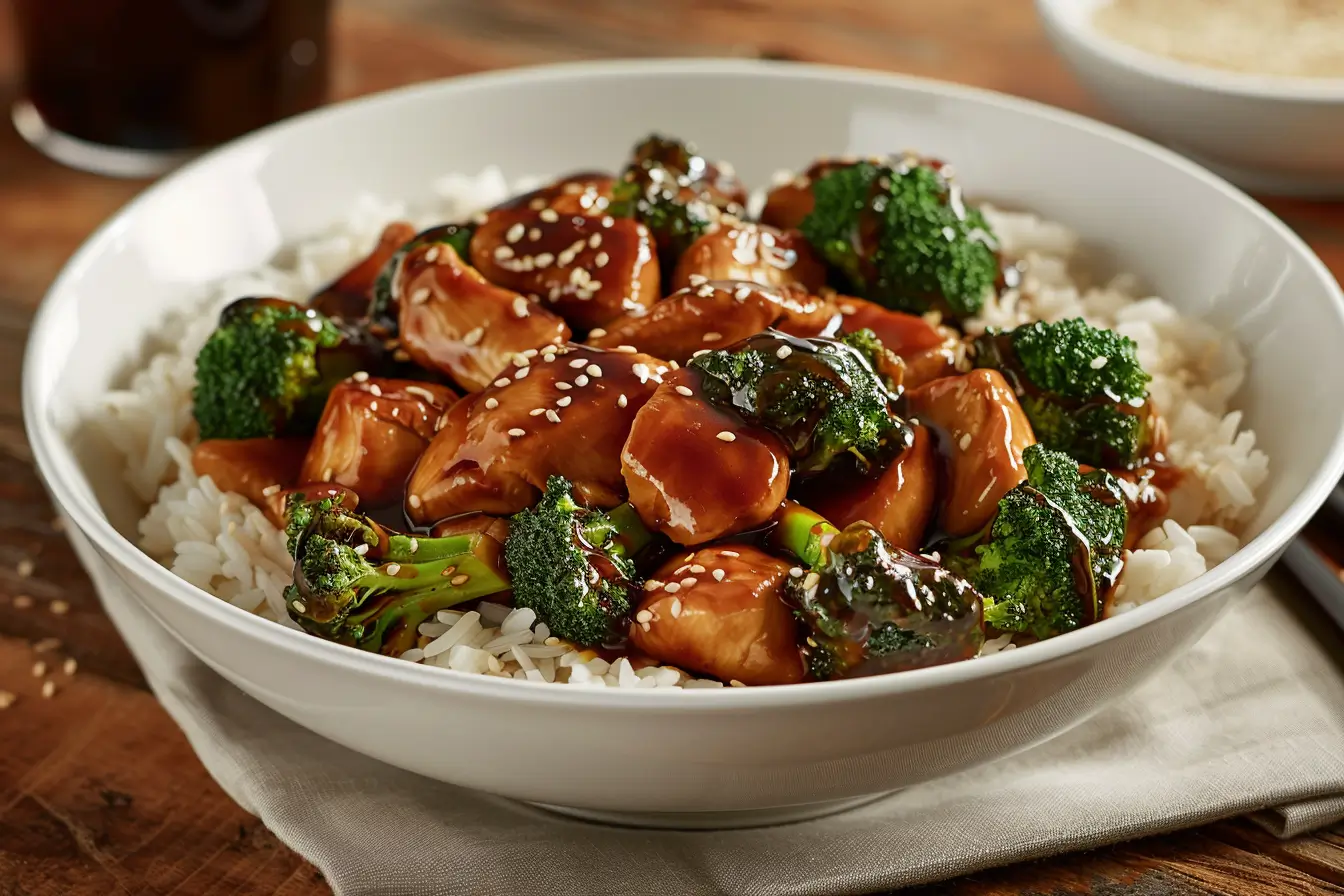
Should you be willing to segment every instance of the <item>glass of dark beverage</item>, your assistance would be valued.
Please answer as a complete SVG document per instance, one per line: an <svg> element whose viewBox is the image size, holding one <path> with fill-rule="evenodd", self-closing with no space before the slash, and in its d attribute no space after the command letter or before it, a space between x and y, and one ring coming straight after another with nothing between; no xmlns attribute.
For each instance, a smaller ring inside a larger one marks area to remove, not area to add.
<svg viewBox="0 0 1344 896"><path fill-rule="evenodd" d="M26 92L13 108L14 125L27 140L48 155L70 166L118 176L154 176L197 152L274 121L319 105L327 92L330 0L13 0Z"/></svg>

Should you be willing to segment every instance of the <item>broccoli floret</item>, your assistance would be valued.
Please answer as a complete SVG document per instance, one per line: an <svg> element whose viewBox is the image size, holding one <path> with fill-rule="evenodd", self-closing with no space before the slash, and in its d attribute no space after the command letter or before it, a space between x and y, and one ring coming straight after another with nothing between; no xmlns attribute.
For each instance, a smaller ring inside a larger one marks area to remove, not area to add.
<svg viewBox="0 0 1344 896"><path fill-rule="evenodd" d="M741 216L746 212L739 201L742 190L734 177L696 153L690 144L654 134L635 145L630 162L613 188L607 212L615 217L634 217L648 227L658 248L662 266L669 272L683 251L716 223L724 213Z"/></svg>
<svg viewBox="0 0 1344 896"><path fill-rule="evenodd" d="M397 332L398 319L396 285L403 260L410 253L421 247L437 243L452 246L462 260L469 259L469 245L475 230L474 225L449 223L434 226L418 234L399 249L386 262L375 280L369 318L390 336Z"/></svg>
<svg viewBox="0 0 1344 896"><path fill-rule="evenodd" d="M502 547L494 537L479 533L438 538L412 536L390 531L367 517L324 500L291 506L288 534L295 558L294 581L284 592L289 615L307 631L322 638L366 650L396 656L416 645L420 623L430 620L439 610L509 589L509 580L501 561Z"/></svg>
<svg viewBox="0 0 1344 896"><path fill-rule="evenodd" d="M884 463L911 445L912 428L892 410L896 397L876 373L864 353L847 342L823 338L795 338L771 329L724 348L694 357L689 366L701 374L703 395L713 404L733 410L749 422L767 428L783 440L800 473L818 473L847 453L863 471ZM872 349L877 338L858 337L857 344Z"/></svg>
<svg viewBox="0 0 1344 896"><path fill-rule="evenodd" d="M796 569L785 582L784 595L808 634L801 649L812 678L825 679L879 674L954 661L975 656L983 642L980 595L968 582L921 556L889 546L876 529L859 521L839 533L813 512L791 503L783 512L775 536L777 544L809 565L809 570Z"/></svg>
<svg viewBox="0 0 1344 896"><path fill-rule="evenodd" d="M1028 479L1003 496L988 531L947 549L949 567L967 576L986 597L985 621L1002 631L1026 632L1042 640L1096 621L1100 612L1100 599L1118 578L1128 511L1116 478L1101 470L1080 475L1076 461L1064 454L1033 444L1022 453Z"/></svg>
<svg viewBox="0 0 1344 896"><path fill-rule="evenodd" d="M960 316L976 314L999 275L999 262L994 238L981 212L964 204L958 189L932 164L903 161L886 166L864 161L831 170L812 181L813 210L799 227L807 240L839 275L844 288L889 307L918 312L936 308Z"/></svg>
<svg viewBox="0 0 1344 896"><path fill-rule="evenodd" d="M561 477L552 475L538 504L513 516L504 556L512 579L515 606L532 608L556 636L583 645L615 644L624 629L624 621L631 608L631 594L642 585L632 558L653 538L628 503L606 513L580 506L573 498L571 482Z"/></svg>
<svg viewBox="0 0 1344 896"><path fill-rule="evenodd" d="M201 439L245 439L312 433L331 387L364 366L369 356L320 313L277 298L246 298L233 302L222 312L219 324L196 356L196 386L193 393L193 410Z"/></svg>
<svg viewBox="0 0 1344 896"><path fill-rule="evenodd" d="M1012 385L1041 445L1068 453L1081 463L1110 468L1133 468L1144 464L1151 437L1145 411L1149 376L1140 366L1134 341L1111 330L1095 328L1078 318L1052 323L1036 322L1008 331L988 331L975 340L976 365L1000 370Z"/></svg>

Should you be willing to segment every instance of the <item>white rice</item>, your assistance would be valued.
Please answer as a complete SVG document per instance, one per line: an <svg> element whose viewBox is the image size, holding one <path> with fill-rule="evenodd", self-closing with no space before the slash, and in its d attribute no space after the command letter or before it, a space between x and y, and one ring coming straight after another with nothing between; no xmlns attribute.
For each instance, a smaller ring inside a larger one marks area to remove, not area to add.
<svg viewBox="0 0 1344 896"><path fill-rule="evenodd" d="M241 495L221 492L209 477L196 477L190 464L191 408L195 356L213 328L220 308L240 296L261 294L304 301L370 250L386 222L408 218L418 227L469 216L537 183L533 180L509 185L498 168L473 176L451 175L434 184L435 205L413 216L401 205L364 197L332 231L297 245L287 259L215 285L190 306L193 310L165 323L158 349L124 389L109 393L102 422L114 446L126 457L126 480L150 508L139 524L141 547L182 578L237 606L293 628L281 596L293 573L283 534ZM1022 288L990 303L967 330L1079 316L1129 336L1138 344L1140 361L1153 378L1151 396L1169 423L1169 457L1186 472L1171 496L1171 518L1144 536L1127 560L1111 614L1123 613L1199 576L1237 550L1236 532L1255 505L1255 493L1268 476L1268 460L1229 403L1245 377L1246 363L1240 349L1207 322L1181 316L1162 299L1141 294L1133 278L1124 275L1088 288L1078 270L1079 240L1068 228L1032 216L983 207L1006 256L1026 262ZM428 643L403 653L402 659L463 673L592 687L723 687L721 682L694 678L671 666L636 669L624 656L613 663L553 638L532 610L481 603L473 612L443 611L420 628ZM981 656L1013 648L1011 636L988 640Z"/></svg>

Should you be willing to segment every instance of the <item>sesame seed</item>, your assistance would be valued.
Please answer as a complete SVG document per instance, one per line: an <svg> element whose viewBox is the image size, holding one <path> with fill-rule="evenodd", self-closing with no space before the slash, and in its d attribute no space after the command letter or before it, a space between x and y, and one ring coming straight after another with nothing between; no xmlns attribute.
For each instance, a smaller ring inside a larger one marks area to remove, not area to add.
<svg viewBox="0 0 1344 896"><path fill-rule="evenodd" d="M512 356L511 363L517 367L527 367L530 363L530 358L526 355L522 353L516 353Z"/></svg>
<svg viewBox="0 0 1344 896"><path fill-rule="evenodd" d="M409 552L413 554L417 552L419 547L418 538L412 536L409 541L409 545L408 546Z"/></svg>
<svg viewBox="0 0 1344 896"><path fill-rule="evenodd" d="M540 213L538 217L544 222L549 223L556 223L560 219L558 214L554 209L548 208L544 208Z"/></svg>
<svg viewBox="0 0 1344 896"><path fill-rule="evenodd" d="M358 555L363 556L367 554L369 550L369 545L365 542L364 544L360 544L354 547L354 552ZM412 498L417 497L412 494Z"/></svg>
<svg viewBox="0 0 1344 896"><path fill-rule="evenodd" d="M696 296L708 298L713 296L715 292L714 288L707 283L698 288L696 291Z"/></svg>
<svg viewBox="0 0 1344 896"><path fill-rule="evenodd" d="M697 583L698 579L688 576L681 579L679 584L684 588L691 588Z"/></svg>
<svg viewBox="0 0 1344 896"><path fill-rule="evenodd" d="M609 255L604 251L600 251L594 257L593 262L595 267L600 269L606 266L609 261Z"/></svg>
<svg viewBox="0 0 1344 896"><path fill-rule="evenodd" d="M625 394L619 394L617 401L617 406L621 408L625 408L628 402Z"/></svg>
<svg viewBox="0 0 1344 896"><path fill-rule="evenodd" d="M809 572L802 582L804 590L809 590L815 587L819 583L820 579L819 575L814 572Z"/></svg>
<svg viewBox="0 0 1344 896"><path fill-rule="evenodd" d="M730 679L730 687L740 688L747 687L744 683L739 680L735 679Z"/></svg>
<svg viewBox="0 0 1344 896"><path fill-rule="evenodd" d="M414 509L420 508L422 504L422 500L419 495L413 494L408 496L407 502L410 507Z"/></svg>
<svg viewBox="0 0 1344 896"><path fill-rule="evenodd" d="M777 350L776 354L779 359L785 359L790 356L792 352L792 348L787 345L783 345Z"/></svg>
<svg viewBox="0 0 1344 896"><path fill-rule="evenodd" d="M970 447L972 440L972 436L970 432L965 432L958 441L959 450L965 451Z"/></svg>
<svg viewBox="0 0 1344 896"><path fill-rule="evenodd" d="M599 233L595 233L588 239L588 247L595 249L602 244L602 235Z"/></svg>
<svg viewBox="0 0 1344 896"><path fill-rule="evenodd" d="M494 255L494 259L501 261L512 259L515 255L513 248L507 245L501 245L495 248Z"/></svg>
<svg viewBox="0 0 1344 896"><path fill-rule="evenodd" d="M700 274L691 274L688 279L690 287L697 287L708 282L708 278Z"/></svg>
<svg viewBox="0 0 1344 896"><path fill-rule="evenodd" d="M579 374L574 381L574 385L577 387L581 387L586 386L589 382L589 378L584 374Z"/></svg>
<svg viewBox="0 0 1344 896"><path fill-rule="evenodd" d="M691 564L686 563L675 569L673 575L680 575L687 571L691 568Z"/></svg>
<svg viewBox="0 0 1344 896"><path fill-rule="evenodd" d="M644 622L640 624L643 631L648 632L651 630L651 626L649 622Z"/></svg>
<svg viewBox="0 0 1344 896"><path fill-rule="evenodd" d="M678 598L674 598L670 608L670 613L673 618L680 617L683 607L682 601Z"/></svg>
<svg viewBox="0 0 1344 896"><path fill-rule="evenodd" d="M803 576L803 570L798 567L794 567L789 570L790 576L795 578Z"/></svg>
<svg viewBox="0 0 1344 896"><path fill-rule="evenodd" d="M497 408L499 403L497 399L493 397L488 397L485 402L484 405L487 410L491 410Z"/></svg>
<svg viewBox="0 0 1344 896"><path fill-rule="evenodd" d="M15 609L25 609L30 608L33 604L33 599L27 595L20 594L13 598L12 604Z"/></svg>
<svg viewBox="0 0 1344 896"><path fill-rule="evenodd" d="M50 602L49 607L50 612L56 615L66 615L71 607L67 601L57 599Z"/></svg>
<svg viewBox="0 0 1344 896"><path fill-rule="evenodd" d="M272 484L262 490L262 495L266 497L270 497L278 494L281 490L281 486L278 484Z"/></svg>
<svg viewBox="0 0 1344 896"><path fill-rule="evenodd" d="M369 378L369 374L365 371L358 371L352 375L352 379L356 382L366 382Z"/></svg>
<svg viewBox="0 0 1344 896"><path fill-rule="evenodd" d="M49 699L54 696L56 689L55 681L49 680L43 683L41 691L41 696L45 699Z"/></svg>
<svg viewBox="0 0 1344 896"><path fill-rule="evenodd" d="M653 621L653 615L648 609L641 609L636 615L636 621L640 623L647 623Z"/></svg>
<svg viewBox="0 0 1344 896"><path fill-rule="evenodd" d="M607 331L603 328L599 327L589 331L589 338L599 338L607 335Z"/></svg>
<svg viewBox="0 0 1344 896"><path fill-rule="evenodd" d="M625 353L635 353L639 350L635 346L627 344L622 344L615 347L614 351Z"/></svg>
<svg viewBox="0 0 1344 896"><path fill-rule="evenodd" d="M481 342L484 334L484 327L478 326L464 334L463 343L468 346L474 346Z"/></svg>
<svg viewBox="0 0 1344 896"><path fill-rule="evenodd" d="M541 231L537 228L533 227L528 232L528 239L531 241L538 241L541 237Z"/></svg>
<svg viewBox="0 0 1344 896"><path fill-rule="evenodd" d="M6 709L13 705L17 698L13 693L6 691L0 691L0 710Z"/></svg>
<svg viewBox="0 0 1344 896"><path fill-rule="evenodd" d="M78 666L77 661L73 658L67 658L64 662L62 668L65 675L70 676L74 675Z"/></svg>
<svg viewBox="0 0 1344 896"><path fill-rule="evenodd" d="M689 570L693 573L699 574L701 573L705 573L706 569L703 565L697 564L689 566Z"/></svg>
<svg viewBox="0 0 1344 896"><path fill-rule="evenodd" d="M547 205L546 200L541 197L537 197L529 202L529 207L533 210L538 210L545 209Z"/></svg>
<svg viewBox="0 0 1344 896"><path fill-rule="evenodd" d="M669 582L664 587L665 593L675 593L679 591L681 587L677 582Z"/></svg>
<svg viewBox="0 0 1344 896"><path fill-rule="evenodd" d="M724 579L726 574L723 569L715 569L712 573L713 578L718 582L722 582Z"/></svg>
<svg viewBox="0 0 1344 896"><path fill-rule="evenodd" d="M551 422L557 424L561 421L559 414L553 410L549 409L545 411L546 418Z"/></svg>
<svg viewBox="0 0 1344 896"><path fill-rule="evenodd" d="M47 666L44 661L36 661L31 669L32 676L40 678L46 674Z"/></svg>
<svg viewBox="0 0 1344 896"><path fill-rule="evenodd" d="M401 568L400 564L394 562L387 565L385 572L389 575L395 576L399 574Z"/></svg>
<svg viewBox="0 0 1344 896"><path fill-rule="evenodd" d="M456 571L456 566L449 566L442 570L440 574L441 577L449 577L453 575Z"/></svg>
<svg viewBox="0 0 1344 896"><path fill-rule="evenodd" d="M744 301L751 295L752 289L746 286L742 286L737 288L734 292L734 298L740 302Z"/></svg>
<svg viewBox="0 0 1344 896"><path fill-rule="evenodd" d="M611 228L614 224L614 220L610 215L604 216L601 220L601 225L605 228Z"/></svg>
<svg viewBox="0 0 1344 896"><path fill-rule="evenodd" d="M736 558L740 558L740 553L735 551L727 550L720 551L720 555L724 557Z"/></svg>
<svg viewBox="0 0 1344 896"><path fill-rule="evenodd" d="M421 287L411 294L410 301L412 305L425 304L430 297L432 291L427 287Z"/></svg>
<svg viewBox="0 0 1344 896"><path fill-rule="evenodd" d="M506 377L502 377L495 380L493 386L501 388L510 385L511 381Z"/></svg>
<svg viewBox="0 0 1344 896"><path fill-rule="evenodd" d="M696 358L706 354L710 354L710 349L702 349L698 350L692 354L692 358Z"/></svg>
<svg viewBox="0 0 1344 896"><path fill-rule="evenodd" d="M1104 356L1097 356L1090 363L1091 369L1098 370L1106 366L1108 359Z"/></svg>
<svg viewBox="0 0 1344 896"><path fill-rule="evenodd" d="M535 417L541 415L545 412L545 408L538 407L533 409L529 411L529 416Z"/></svg>
<svg viewBox="0 0 1344 896"><path fill-rule="evenodd" d="M560 407L565 407L569 406L572 401L572 396L562 396L561 398L557 399L556 404Z"/></svg>
<svg viewBox="0 0 1344 896"><path fill-rule="evenodd" d="M592 377L599 378L602 376L602 370L597 364L590 364L585 368L585 372Z"/></svg>
<svg viewBox="0 0 1344 896"><path fill-rule="evenodd" d="M659 375L669 369L674 370L680 369L680 365L675 359L669 362L670 367L666 368L659 367L658 371Z"/></svg>
<svg viewBox="0 0 1344 896"><path fill-rule="evenodd" d="M647 592L652 592L661 588L663 584L661 581L654 579L649 579L644 583L643 590Z"/></svg>
<svg viewBox="0 0 1344 896"><path fill-rule="evenodd" d="M529 359L537 357L538 353L538 350L534 348L530 348L525 350L520 353L523 357Z"/></svg>
<svg viewBox="0 0 1344 896"><path fill-rule="evenodd" d="M41 653L52 651L60 648L62 642L58 639L49 637L36 642L33 646L34 652Z"/></svg>
<svg viewBox="0 0 1344 896"><path fill-rule="evenodd" d="M506 234L506 240L510 243L516 243L524 236L526 229L522 223L516 223L509 228Z"/></svg>
<svg viewBox="0 0 1344 896"><path fill-rule="evenodd" d="M578 369L584 367L588 363L585 359L577 358L569 363L569 366L574 369Z"/></svg>
<svg viewBox="0 0 1344 896"><path fill-rule="evenodd" d="M521 296L516 296L512 303L512 309L515 316L519 318L526 318L529 314L529 308L527 300Z"/></svg>
<svg viewBox="0 0 1344 896"><path fill-rule="evenodd" d="M507 434L512 437L521 437L525 435L525 430L516 427L508 430Z"/></svg>
<svg viewBox="0 0 1344 896"><path fill-rule="evenodd" d="M303 613L306 612L306 606L301 600L297 600L292 601L292 606L295 611L299 613Z"/></svg>
<svg viewBox="0 0 1344 896"><path fill-rule="evenodd" d="M647 364L640 362L632 365L631 370L640 380L641 384L647 381L652 374Z"/></svg>
<svg viewBox="0 0 1344 896"><path fill-rule="evenodd" d="M379 385L375 383L368 386L368 392L376 397L381 397L383 393Z"/></svg>
<svg viewBox="0 0 1344 896"><path fill-rule="evenodd" d="M459 574L450 579L450 584L457 586L463 585L470 580L470 576L466 574Z"/></svg>
<svg viewBox="0 0 1344 896"><path fill-rule="evenodd" d="M733 442L736 438L735 434L729 431L721 431L717 434L716 438L724 442Z"/></svg>
<svg viewBox="0 0 1344 896"><path fill-rule="evenodd" d="M35 567L34 562L29 559L22 559L16 566L16 573L21 578L25 578L29 577L33 574Z"/></svg>
<svg viewBox="0 0 1344 896"><path fill-rule="evenodd" d="M678 394L689 397L694 394L691 389L683 385L676 385L675 390Z"/></svg>
<svg viewBox="0 0 1344 896"><path fill-rule="evenodd" d="M535 264L537 268L544 268L548 267L554 262L555 258L553 254L549 253L541 253L535 257Z"/></svg>

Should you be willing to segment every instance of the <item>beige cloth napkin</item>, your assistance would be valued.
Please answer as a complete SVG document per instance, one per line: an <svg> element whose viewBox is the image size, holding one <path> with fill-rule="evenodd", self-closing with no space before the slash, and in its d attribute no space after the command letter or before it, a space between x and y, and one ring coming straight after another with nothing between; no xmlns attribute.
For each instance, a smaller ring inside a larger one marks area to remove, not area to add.
<svg viewBox="0 0 1344 896"><path fill-rule="evenodd" d="M323 740L252 700L199 662L157 624L105 567L92 571L108 609L162 703L186 733L208 770L235 800L316 865L340 896L591 894L862 894L956 876L988 867L1115 842L1252 812L1276 834L1287 837L1344 818L1344 673L1281 599L1286 579L1260 586L1228 613L1195 648L1128 698L1082 726L1027 753L903 792L839 816L781 827L728 832L653 832L584 824L403 772Z"/></svg>

